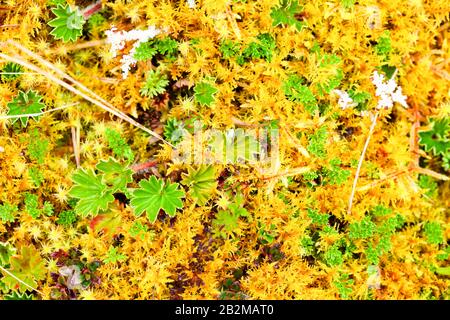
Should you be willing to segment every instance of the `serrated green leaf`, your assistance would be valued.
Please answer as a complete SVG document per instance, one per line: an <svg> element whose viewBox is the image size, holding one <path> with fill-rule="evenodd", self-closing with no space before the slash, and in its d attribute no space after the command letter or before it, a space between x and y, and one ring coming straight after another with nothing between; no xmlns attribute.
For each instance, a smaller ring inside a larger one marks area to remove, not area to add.
<svg viewBox="0 0 450 320"><path fill-rule="evenodd" d="M156 220L160 209L162 209L171 217L175 216L177 208L182 208L184 202L180 199L184 197L184 192L178 189L179 185L176 183L165 182L156 178L155 176L151 176L148 180L143 180L139 182L140 189L135 190L132 194L131 205L134 207L135 215L139 216L144 212L146 212L148 218L153 224Z"/></svg>
<svg viewBox="0 0 450 320"><path fill-rule="evenodd" d="M49 33L57 39L61 39L65 42L71 41L75 41L82 33L83 26L85 22L84 18L78 8L74 8L70 7L72 6L59 4L56 8L51 9L56 18L48 22L48 25L55 28Z"/></svg>
<svg viewBox="0 0 450 320"><path fill-rule="evenodd" d="M450 136L449 138L450 130L450 119L448 118L437 119L429 119L432 125L432 129L427 131L419 132L419 143L424 146L425 151L429 152L432 151L434 155L440 155L444 156L450 149Z"/></svg>
<svg viewBox="0 0 450 320"><path fill-rule="evenodd" d="M8 109L9 107L8 115L16 115L14 116L29 114L35 114L40 113L45 106L42 102L41 104L42 97L38 95L35 91L30 90L26 92L19 91L18 95L12 101L7 104ZM19 119L23 126L26 127L28 122L28 115L23 117L15 118L12 119L12 123L14 123ZM37 116L32 116L32 118L36 120Z"/></svg>
<svg viewBox="0 0 450 320"><path fill-rule="evenodd" d="M100 210L106 210L108 206L114 199L112 192L102 180L101 177L97 176L93 170L84 171L84 169L80 169L71 177L75 185L72 188L69 193L72 197L80 199L75 208L76 213L84 217L88 216L90 214L94 216L98 214Z"/></svg>
<svg viewBox="0 0 450 320"><path fill-rule="evenodd" d="M170 118L172 119L168 119L166 124L164 128L164 137L174 144L176 144L181 141L186 131L183 122L178 121L176 118Z"/></svg>
<svg viewBox="0 0 450 320"><path fill-rule="evenodd" d="M7 62L1 70L1 77L2 81L11 81L17 79L23 73L23 69L21 65L11 62Z"/></svg>
<svg viewBox="0 0 450 320"><path fill-rule="evenodd" d="M201 206L203 205L210 199L217 187L217 182L215 178L215 168L211 165L201 165L198 169L194 169L191 167L188 168L188 174L183 173L184 178L181 183L189 187L189 193L192 198Z"/></svg>
<svg viewBox="0 0 450 320"><path fill-rule="evenodd" d="M46 274L45 264L38 251L32 246L22 246L20 250L20 254L11 256L10 261L10 267L8 271L28 285L35 288L37 285L37 281L44 279ZM18 288L19 292L24 292L30 289L15 278L8 274L4 273L4 278L1 280L11 289Z"/></svg>
<svg viewBox="0 0 450 320"><path fill-rule="evenodd" d="M97 164L96 168L104 173L103 180L112 193L119 191L126 192L126 188L127 184L133 181L132 174L133 176L133 171L127 167L121 164L112 158L111 157L106 161L102 160Z"/></svg>
<svg viewBox="0 0 450 320"><path fill-rule="evenodd" d="M152 41L150 42L144 42L140 43L138 47L136 49L134 54L134 58L138 61L144 61L152 59L158 52L157 48L154 47L154 42Z"/></svg>
<svg viewBox="0 0 450 320"><path fill-rule="evenodd" d="M208 83L204 82L201 82L196 85L194 89L195 95L195 100L201 104L206 106L210 106L214 101L214 96L218 91L219 90L212 85Z"/></svg>
<svg viewBox="0 0 450 320"><path fill-rule="evenodd" d="M156 96L165 92L165 88L169 83L169 82L166 75L161 73L159 70L150 70L147 74L146 82L140 91L140 94L147 97L152 98Z"/></svg>
<svg viewBox="0 0 450 320"><path fill-rule="evenodd" d="M273 26L286 25L295 26L298 31L301 31L304 25L303 22L296 19L296 15L302 12L303 7L299 5L298 1L281 0L277 7L272 8L270 15L273 20Z"/></svg>

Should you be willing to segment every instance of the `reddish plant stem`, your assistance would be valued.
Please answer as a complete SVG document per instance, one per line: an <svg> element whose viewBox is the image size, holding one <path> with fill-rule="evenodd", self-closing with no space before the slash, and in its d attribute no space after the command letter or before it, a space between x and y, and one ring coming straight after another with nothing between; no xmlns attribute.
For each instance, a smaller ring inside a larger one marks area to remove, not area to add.
<svg viewBox="0 0 450 320"><path fill-rule="evenodd" d="M152 160L139 164L137 164L131 167L132 170L136 172L140 171L153 167L157 164L157 161L153 160Z"/></svg>
<svg viewBox="0 0 450 320"><path fill-rule="evenodd" d="M91 16L96 13L102 9L102 1L100 0L90 5L84 9L82 10L82 14L85 20L89 19L90 17Z"/></svg>

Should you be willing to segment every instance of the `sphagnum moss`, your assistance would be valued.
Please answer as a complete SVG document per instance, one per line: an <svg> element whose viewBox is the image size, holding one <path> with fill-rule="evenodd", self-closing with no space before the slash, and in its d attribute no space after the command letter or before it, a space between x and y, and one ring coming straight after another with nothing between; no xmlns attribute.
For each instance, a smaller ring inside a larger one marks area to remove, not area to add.
<svg viewBox="0 0 450 320"><path fill-rule="evenodd" d="M448 299L449 219L448 214L450 138L449 115L449 3L443 0L373 2L369 1L180 1L175 2L139 1L92 2L92 6L78 7L75 1L26 1L9 1L0 12L0 297L4 299L137 299Z"/></svg>

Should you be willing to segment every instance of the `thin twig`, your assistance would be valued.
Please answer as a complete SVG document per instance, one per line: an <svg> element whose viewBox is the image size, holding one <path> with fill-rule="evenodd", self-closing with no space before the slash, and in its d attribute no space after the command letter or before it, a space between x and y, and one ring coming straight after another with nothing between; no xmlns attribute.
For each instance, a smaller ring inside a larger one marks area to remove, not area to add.
<svg viewBox="0 0 450 320"><path fill-rule="evenodd" d="M295 168L288 170L286 170L280 173L274 175L268 176L264 176L260 179L263 180L270 180L276 178L284 177L293 176L305 173L311 170L311 168L309 167L298 167L300 168Z"/></svg>
<svg viewBox="0 0 450 320"><path fill-rule="evenodd" d="M432 171L432 170L420 167L415 167L414 170L417 173L427 175L432 177L436 179L447 181L450 179L448 176Z"/></svg>
<svg viewBox="0 0 450 320"><path fill-rule="evenodd" d="M42 295L44 295L43 292L42 292L26 283L22 280L7 270L1 266L0 265L0 270L2 271L16 280L20 283L27 287L28 288Z"/></svg>
<svg viewBox="0 0 450 320"><path fill-rule="evenodd" d="M151 130L145 127L127 115L113 107L107 106L108 103L103 103L89 96L85 93L77 89L71 85L54 76L54 75L22 59L21 57L17 56L12 57L6 54L0 53L0 57L7 60L20 64L25 67L29 69L37 72L45 76L49 79L72 92L75 94L80 96L101 108L104 110L109 112L125 121L146 132L152 136L165 143L173 147L173 145L165 140L159 135ZM77 82L73 79L73 81L90 93L92 92L81 84ZM72 78L65 74L66 78L72 79ZM96 94L92 93L94 96L98 97ZM57 70L62 73L58 68ZM106 101L99 97L101 100ZM25 50L29 51L28 49Z"/></svg>
<svg viewBox="0 0 450 320"><path fill-rule="evenodd" d="M94 47L105 45L107 43L106 40L102 39L103 40L94 40L80 43L70 46L64 46L64 48L65 52ZM46 55L54 53L60 51L60 47L55 48L48 51L45 51Z"/></svg>
<svg viewBox="0 0 450 320"><path fill-rule="evenodd" d="M16 28L20 26L19 24L7 24L3 25L0 25L0 28Z"/></svg>
<svg viewBox="0 0 450 320"><path fill-rule="evenodd" d="M0 74L9 75L14 75L29 74L39 74L36 72L0 72Z"/></svg>
<svg viewBox="0 0 450 320"><path fill-rule="evenodd" d="M78 169L80 166L80 147L79 149L80 141L80 127L78 123L76 126L71 128L72 137L72 141L75 159L75 161Z"/></svg>
<svg viewBox="0 0 450 320"><path fill-rule="evenodd" d="M347 213L351 215L351 211L354 197L358 180L360 172L366 151L368 147L370 139L373 133L379 113L377 112L373 117L368 136L365 143L364 147L359 160L358 165L353 183L351 194L349 199L349 203Z"/></svg>

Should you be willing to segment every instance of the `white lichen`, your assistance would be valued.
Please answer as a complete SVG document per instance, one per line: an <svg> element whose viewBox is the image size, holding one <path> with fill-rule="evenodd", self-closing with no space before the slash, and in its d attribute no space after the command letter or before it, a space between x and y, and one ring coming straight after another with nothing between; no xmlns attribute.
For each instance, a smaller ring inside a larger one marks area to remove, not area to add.
<svg viewBox="0 0 450 320"><path fill-rule="evenodd" d="M196 5L195 0L187 0L188 7L192 9L196 8Z"/></svg>
<svg viewBox="0 0 450 320"><path fill-rule="evenodd" d="M408 108L407 102L406 101L407 97L402 94L402 87L398 86L394 79L395 75L390 79L386 82L384 75L380 74L376 71L375 71L372 77L372 82L376 87L376 94L379 98L377 106L378 109L388 109L393 107L394 102L400 103L403 107Z"/></svg>
<svg viewBox="0 0 450 320"><path fill-rule="evenodd" d="M150 26L145 30L135 30L135 29L128 31L118 31L116 27L113 26L110 30L106 31L107 41L111 46L110 51L113 57L117 56L119 51L123 49L128 41L135 41L129 53L122 56L121 62L122 64L122 73L123 79L126 79L132 66L134 66L137 62L134 56L136 49L141 43L146 42L156 36L162 32L162 30L158 29L154 26Z"/></svg>
<svg viewBox="0 0 450 320"><path fill-rule="evenodd" d="M336 89L332 92L339 96L338 104L340 107L340 108L344 110L348 108L353 107L357 105L352 99L346 91Z"/></svg>

